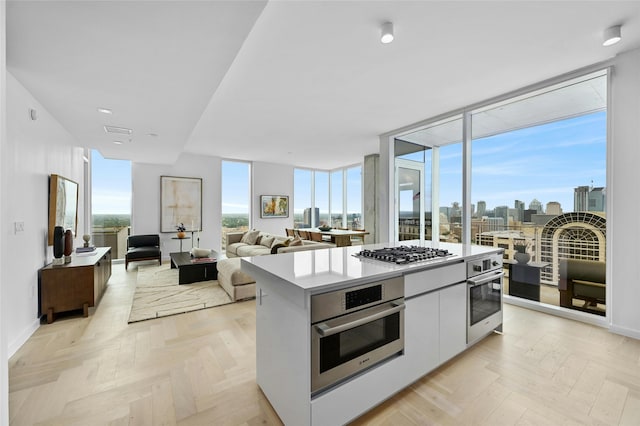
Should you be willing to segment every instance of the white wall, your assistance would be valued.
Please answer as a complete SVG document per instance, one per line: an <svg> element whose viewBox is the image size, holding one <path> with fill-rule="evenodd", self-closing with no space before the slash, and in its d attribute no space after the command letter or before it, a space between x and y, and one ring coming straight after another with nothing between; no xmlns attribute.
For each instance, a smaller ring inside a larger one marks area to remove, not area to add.
<svg viewBox="0 0 640 426"><path fill-rule="evenodd" d="M640 339L640 310L637 305L640 300L640 271L638 259L639 252L636 237L640 237L640 222L638 218L640 210L640 199L635 184L640 181L639 155L640 151L640 49L629 52L616 56L612 79L611 97L612 103L610 114L611 124L611 141L609 166L611 179L607 189L607 197L611 198L612 211L607 216L611 248L609 259L611 274L611 303L607 304L611 311L611 331Z"/></svg>
<svg viewBox="0 0 640 426"><path fill-rule="evenodd" d="M4 243L0 243L0 425L9 425L8 404L8 329L7 323L9 302L8 299L8 277L6 265L3 260L4 247ZM6 19L6 2L2 1L0 4L0 159L5 158L7 145L6 136ZM0 196L0 236L6 235L6 225L3 210L5 202L4 198ZM1 160L0 163L0 189L5 181L3 174L4 168Z"/></svg>
<svg viewBox="0 0 640 426"><path fill-rule="evenodd" d="M200 247L219 250L221 238L221 213L220 209L221 197L220 187L221 181L221 159L217 157L187 154L182 154L173 165L164 165L132 163L132 209L131 234L160 234L162 255L164 259L169 259L169 253L179 251L179 241L172 239L177 233L160 233L160 176L169 176L202 178L202 231L200 235ZM184 240L182 249L187 252L191 247L192 240Z"/></svg>
<svg viewBox="0 0 640 426"><path fill-rule="evenodd" d="M47 245L48 219L48 187L50 174L59 174L79 183L78 235L82 235L84 227L84 193L83 189L84 171L83 151L72 137L30 94L11 74L7 72L7 143L2 153L2 184L3 254L1 259L3 267L2 287L9 302L7 307L8 349L10 357L39 326L38 316L37 270L52 261L52 247ZM24 222L24 232L14 233L14 222ZM37 121L30 120L29 108L37 110ZM79 245L81 238L75 238L74 247Z"/></svg>
<svg viewBox="0 0 640 426"><path fill-rule="evenodd" d="M261 230L267 233L285 236L285 228L293 228L293 192L294 186L293 179L294 167L285 165L257 162L252 162L253 189L252 210L252 228ZM289 196L289 218L260 218L261 207L260 200L260 195L285 195Z"/></svg>

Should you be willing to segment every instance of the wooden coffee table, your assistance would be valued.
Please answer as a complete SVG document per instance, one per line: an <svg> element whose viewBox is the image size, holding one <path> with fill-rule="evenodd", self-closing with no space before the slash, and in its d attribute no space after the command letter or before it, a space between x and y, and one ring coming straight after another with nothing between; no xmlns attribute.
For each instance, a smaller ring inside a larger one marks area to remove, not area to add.
<svg viewBox="0 0 640 426"><path fill-rule="evenodd" d="M217 279L217 261L220 260L220 255L216 252L212 250L209 258L194 258L187 252L170 253L171 263L171 268L177 268L179 275L179 284L188 284L196 282Z"/></svg>

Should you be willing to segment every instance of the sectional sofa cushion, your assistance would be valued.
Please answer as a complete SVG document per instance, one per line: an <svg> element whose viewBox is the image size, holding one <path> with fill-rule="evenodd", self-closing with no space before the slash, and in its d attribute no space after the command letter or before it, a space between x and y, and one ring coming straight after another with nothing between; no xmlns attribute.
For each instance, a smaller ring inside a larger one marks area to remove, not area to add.
<svg viewBox="0 0 640 426"><path fill-rule="evenodd" d="M331 243L308 241L301 241L301 245L290 247L289 244L291 240L289 237L257 233L260 238L260 242L256 244L248 244L241 242L246 233L238 232L230 232L226 234L226 255L228 258L237 257L243 257L276 254L301 250L309 250L336 247ZM269 238L274 238L270 246L262 245L268 243Z"/></svg>
<svg viewBox="0 0 640 426"><path fill-rule="evenodd" d="M244 233L240 242L245 244L252 245L256 244L256 242L260 234L260 230L252 230Z"/></svg>

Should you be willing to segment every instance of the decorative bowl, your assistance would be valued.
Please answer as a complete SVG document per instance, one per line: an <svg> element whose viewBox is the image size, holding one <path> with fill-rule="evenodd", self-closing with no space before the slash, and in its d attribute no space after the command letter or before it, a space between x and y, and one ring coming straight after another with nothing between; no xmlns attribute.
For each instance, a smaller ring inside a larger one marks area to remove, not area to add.
<svg viewBox="0 0 640 426"><path fill-rule="evenodd" d="M211 254L211 250L210 249L206 249L196 247L192 248L191 253L194 257L198 258L202 258L207 257Z"/></svg>
<svg viewBox="0 0 640 426"><path fill-rule="evenodd" d="M325 231L330 231L332 228L328 226L321 226L317 228L320 230L323 231L327 232Z"/></svg>

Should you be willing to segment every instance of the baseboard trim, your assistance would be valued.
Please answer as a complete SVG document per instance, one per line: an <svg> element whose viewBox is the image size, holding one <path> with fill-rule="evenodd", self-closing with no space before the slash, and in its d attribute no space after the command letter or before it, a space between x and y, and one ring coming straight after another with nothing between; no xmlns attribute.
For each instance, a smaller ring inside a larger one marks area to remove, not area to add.
<svg viewBox="0 0 640 426"><path fill-rule="evenodd" d="M504 303L510 304L530 309L568 319L578 321L605 328L609 328L605 317L592 314L580 311L576 311L552 305L545 304L513 296L504 295Z"/></svg>
<svg viewBox="0 0 640 426"><path fill-rule="evenodd" d="M609 330L613 333L640 340L640 331L621 326L611 325L610 329Z"/></svg>
<svg viewBox="0 0 640 426"><path fill-rule="evenodd" d="M40 326L40 320L38 317L30 326L24 329L21 333L14 341L9 343L7 356L9 360L20 348L33 334Z"/></svg>

